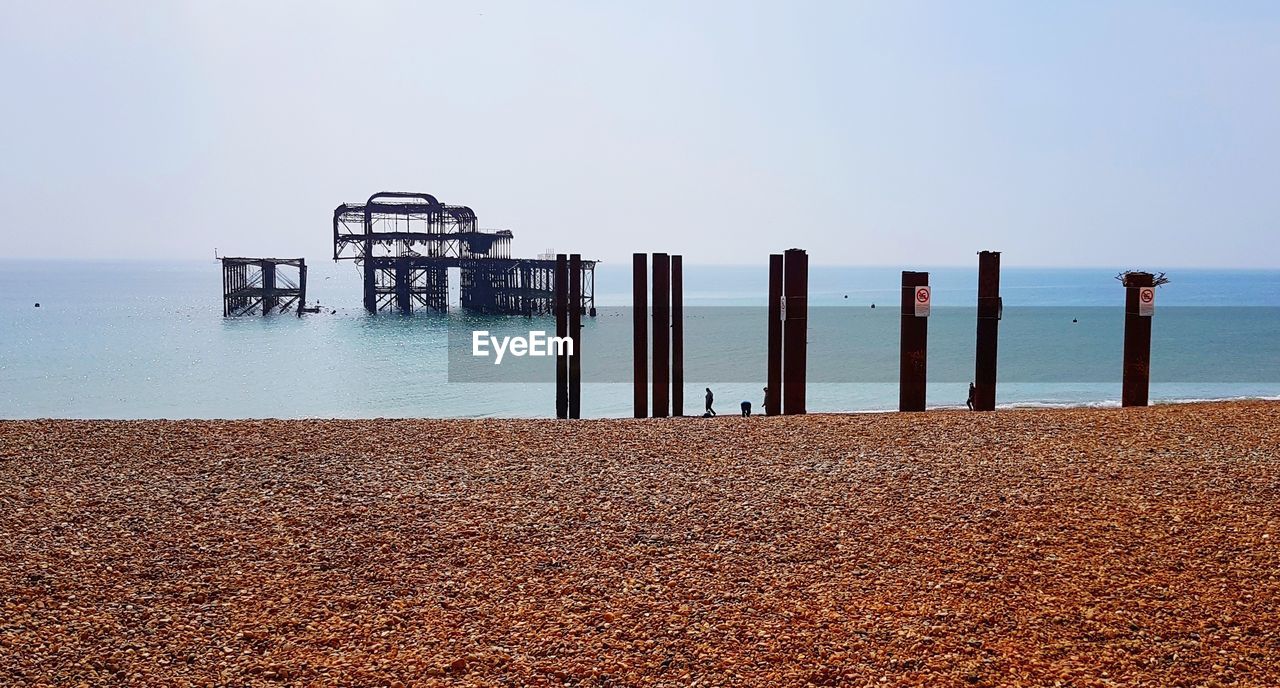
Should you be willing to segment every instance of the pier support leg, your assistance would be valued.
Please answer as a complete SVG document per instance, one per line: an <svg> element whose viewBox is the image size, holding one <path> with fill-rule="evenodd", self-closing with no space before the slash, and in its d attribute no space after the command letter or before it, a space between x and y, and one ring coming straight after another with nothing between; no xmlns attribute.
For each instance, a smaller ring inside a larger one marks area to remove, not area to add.
<svg viewBox="0 0 1280 688"><path fill-rule="evenodd" d="M806 413L807 283L808 262L807 253L800 249L788 249L784 254L783 276L784 314L782 338L783 372L782 380L783 394L783 413L787 415L802 414Z"/></svg>
<svg viewBox="0 0 1280 688"><path fill-rule="evenodd" d="M562 340L568 336L568 312L569 304L568 285L569 284L567 254L557 254L556 259L554 283L554 305L556 321L556 337ZM567 354L558 351L556 358L556 410L557 418L562 419L568 418L568 369L569 359Z"/></svg>
<svg viewBox="0 0 1280 688"><path fill-rule="evenodd" d="M652 383L653 406L652 411L653 417L667 417L669 413L669 401L670 379L669 375L670 355L670 261L667 253L654 253L652 261L653 318L652 331L653 378Z"/></svg>
<svg viewBox="0 0 1280 688"><path fill-rule="evenodd" d="M1147 406L1149 402L1149 372L1152 316L1140 314L1140 289L1154 287L1154 274L1141 272L1126 273L1123 283L1126 291L1122 394L1122 406Z"/></svg>
<svg viewBox="0 0 1280 688"><path fill-rule="evenodd" d="M376 275L378 268L372 259L366 258L363 261L363 304L366 311L370 313L377 313L376 285Z"/></svg>
<svg viewBox="0 0 1280 688"><path fill-rule="evenodd" d="M976 345L974 411L991 411L995 409L996 399L998 330L1002 309L1000 293L1000 252L984 251L979 253Z"/></svg>
<svg viewBox="0 0 1280 688"><path fill-rule="evenodd" d="M917 317L915 313L917 287L928 286L928 272L902 271L902 282L900 349L900 388L899 411L924 411L926 406L927 332L928 317Z"/></svg>
<svg viewBox="0 0 1280 688"><path fill-rule="evenodd" d="M648 366L647 362L648 352L648 334L647 330L648 310L647 258L645 253L633 253L633 260L633 412L635 418L645 418L648 414Z"/></svg>
<svg viewBox="0 0 1280 688"><path fill-rule="evenodd" d="M297 317L301 317L304 312L306 301L307 275L307 267L304 262L299 264L299 291L296 312Z"/></svg>
<svg viewBox="0 0 1280 688"><path fill-rule="evenodd" d="M412 305L410 293L410 267L408 261L401 259L396 261L394 269L394 280L397 309L403 314L412 312Z"/></svg>
<svg viewBox="0 0 1280 688"><path fill-rule="evenodd" d="M581 399L581 348L582 344L581 329L582 303L581 258L580 254L570 254L568 258L569 288L568 329L572 344L572 351L569 359L568 380L569 419L580 419Z"/></svg>
<svg viewBox="0 0 1280 688"><path fill-rule="evenodd" d="M264 261L259 264L262 282L262 296L261 305L262 315L267 316L276 308L278 301L275 291L276 284L275 275L275 263Z"/></svg>
<svg viewBox="0 0 1280 688"><path fill-rule="evenodd" d="M772 416L781 414L783 343L782 301L784 256L780 254L771 254L769 260L767 354L766 394L764 402L766 415Z"/></svg>
<svg viewBox="0 0 1280 688"><path fill-rule="evenodd" d="M683 416L683 389L684 381L683 358L683 301L682 278L682 256L674 254L671 259L671 404L673 417Z"/></svg>

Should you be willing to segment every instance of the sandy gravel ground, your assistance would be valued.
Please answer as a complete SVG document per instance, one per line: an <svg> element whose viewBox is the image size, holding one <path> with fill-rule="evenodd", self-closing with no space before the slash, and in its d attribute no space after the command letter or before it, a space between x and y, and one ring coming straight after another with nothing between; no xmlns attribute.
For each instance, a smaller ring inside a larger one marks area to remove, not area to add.
<svg viewBox="0 0 1280 688"><path fill-rule="evenodd" d="M0 422L0 685L576 685L1280 686L1280 404L1259 402L1136 409L616 421Z"/></svg>

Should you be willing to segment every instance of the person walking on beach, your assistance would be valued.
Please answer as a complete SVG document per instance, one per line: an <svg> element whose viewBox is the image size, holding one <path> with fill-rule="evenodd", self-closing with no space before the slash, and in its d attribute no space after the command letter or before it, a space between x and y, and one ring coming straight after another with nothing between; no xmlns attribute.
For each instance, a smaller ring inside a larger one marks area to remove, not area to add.
<svg viewBox="0 0 1280 688"><path fill-rule="evenodd" d="M966 403L968 410L973 411L974 407L976 390L975 386L973 382L970 382L968 390L968 397Z"/></svg>
<svg viewBox="0 0 1280 688"><path fill-rule="evenodd" d="M706 388L705 400L706 416L715 416L716 414L713 408L714 396L710 388Z"/></svg>

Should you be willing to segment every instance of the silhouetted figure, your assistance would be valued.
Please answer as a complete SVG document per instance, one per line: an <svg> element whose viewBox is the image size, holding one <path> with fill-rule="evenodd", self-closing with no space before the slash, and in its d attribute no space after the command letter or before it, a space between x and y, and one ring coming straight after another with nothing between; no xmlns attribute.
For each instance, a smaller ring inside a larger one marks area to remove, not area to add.
<svg viewBox="0 0 1280 688"><path fill-rule="evenodd" d="M35 309L36 308L40 308L42 306L38 302L34 304Z"/></svg>
<svg viewBox="0 0 1280 688"><path fill-rule="evenodd" d="M745 400L741 402L741 415L748 418L751 414L752 405L750 401Z"/></svg>
<svg viewBox="0 0 1280 688"><path fill-rule="evenodd" d="M711 416L717 415L713 408L714 396L710 388L706 388L705 399L705 403L706 415Z"/></svg>
<svg viewBox="0 0 1280 688"><path fill-rule="evenodd" d="M966 403L968 410L973 411L974 407L976 390L975 386L973 382L970 382L968 390L968 397Z"/></svg>

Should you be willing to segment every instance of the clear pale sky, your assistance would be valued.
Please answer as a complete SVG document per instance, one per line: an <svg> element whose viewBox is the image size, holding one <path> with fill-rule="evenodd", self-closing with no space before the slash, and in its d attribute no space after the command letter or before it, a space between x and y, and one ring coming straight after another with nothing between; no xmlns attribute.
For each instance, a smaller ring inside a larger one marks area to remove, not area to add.
<svg viewBox="0 0 1280 688"><path fill-rule="evenodd" d="M0 236L0 257L206 258L218 247L224 254L331 257L331 209L379 190L417 190L476 209L483 227L512 229L516 254L533 255L549 247L618 262L634 251L678 251L691 263L763 263L770 251L803 246L817 264L970 265L979 249L1003 250L1010 265L1280 267L1280 2L483 2L479 3L275 2L12 2L0 4Z"/></svg>

